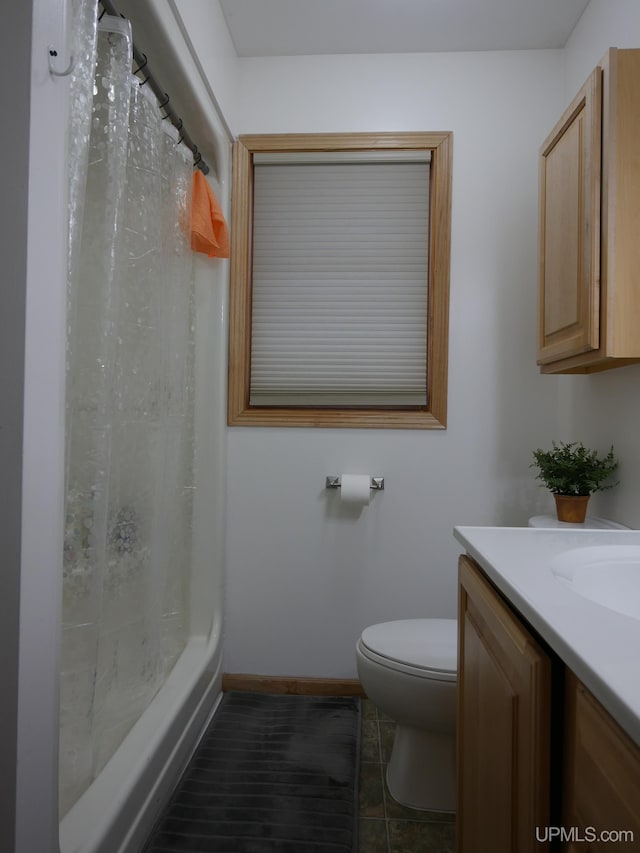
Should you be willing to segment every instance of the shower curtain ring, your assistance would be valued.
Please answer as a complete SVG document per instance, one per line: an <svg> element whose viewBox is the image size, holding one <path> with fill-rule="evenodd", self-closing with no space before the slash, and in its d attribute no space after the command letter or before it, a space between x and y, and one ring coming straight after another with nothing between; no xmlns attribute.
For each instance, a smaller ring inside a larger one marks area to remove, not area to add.
<svg viewBox="0 0 640 853"><path fill-rule="evenodd" d="M134 75L136 74L147 65L148 61L147 55L143 53L142 56L144 57L144 61L139 65L137 69L135 69L133 73Z"/></svg>
<svg viewBox="0 0 640 853"><path fill-rule="evenodd" d="M48 57L49 71L51 75L61 77L68 76L72 73L75 66L75 58L72 53L69 58L69 63L66 69L61 71L54 68L53 61L58 55L57 49L50 45L48 49L49 59Z"/></svg>
<svg viewBox="0 0 640 853"><path fill-rule="evenodd" d="M165 106L169 103L170 97L165 91L164 96L165 94L165 98L163 101L158 103L158 106L161 111ZM168 116L168 110L167 112L163 117L162 115L162 120L164 120L169 117Z"/></svg>

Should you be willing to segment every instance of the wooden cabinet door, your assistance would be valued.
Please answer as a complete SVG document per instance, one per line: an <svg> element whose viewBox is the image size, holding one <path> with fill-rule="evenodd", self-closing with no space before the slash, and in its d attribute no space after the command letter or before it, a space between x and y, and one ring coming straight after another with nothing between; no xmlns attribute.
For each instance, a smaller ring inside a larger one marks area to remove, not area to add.
<svg viewBox="0 0 640 853"><path fill-rule="evenodd" d="M601 154L602 96L602 71L599 67L593 73L542 146L540 156L540 227L538 347L538 365L599 349Z"/></svg>
<svg viewBox="0 0 640 853"><path fill-rule="evenodd" d="M459 562L460 597L459 602L459 657L457 757L458 778L457 833L458 853L537 853L548 849L548 843L537 841L536 832L542 837L549 821L550 718L551 660L468 557L462 556Z"/></svg>
<svg viewBox="0 0 640 853"><path fill-rule="evenodd" d="M640 750L572 673L568 672L566 681L564 761L563 822L567 853L598 853L618 848L622 850L640 850ZM624 833L614 836L602 833Z"/></svg>

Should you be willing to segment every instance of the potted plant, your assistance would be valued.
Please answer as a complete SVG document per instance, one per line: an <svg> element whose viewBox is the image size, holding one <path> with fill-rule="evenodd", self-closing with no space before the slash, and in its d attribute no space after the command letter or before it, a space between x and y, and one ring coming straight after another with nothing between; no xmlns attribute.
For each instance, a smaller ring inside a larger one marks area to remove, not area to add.
<svg viewBox="0 0 640 853"><path fill-rule="evenodd" d="M533 452L534 460L530 467L538 467L537 479L541 480L542 484L553 493L556 504L557 517L561 521L580 523L584 522L589 498L592 493L611 488L618 483L604 484L618 468L618 460L614 457L613 445L605 456L600 457L596 451L585 448L581 442L557 443L553 441L551 450L546 451L539 448Z"/></svg>

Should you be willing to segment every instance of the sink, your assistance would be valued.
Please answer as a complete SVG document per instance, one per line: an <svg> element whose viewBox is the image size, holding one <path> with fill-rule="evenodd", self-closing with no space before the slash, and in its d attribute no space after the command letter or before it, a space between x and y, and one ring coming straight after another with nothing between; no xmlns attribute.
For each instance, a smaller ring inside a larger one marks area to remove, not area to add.
<svg viewBox="0 0 640 853"><path fill-rule="evenodd" d="M612 545L574 548L561 553L551 561L551 570L556 579L581 596L601 606L625 615L640 620L640 546Z"/></svg>

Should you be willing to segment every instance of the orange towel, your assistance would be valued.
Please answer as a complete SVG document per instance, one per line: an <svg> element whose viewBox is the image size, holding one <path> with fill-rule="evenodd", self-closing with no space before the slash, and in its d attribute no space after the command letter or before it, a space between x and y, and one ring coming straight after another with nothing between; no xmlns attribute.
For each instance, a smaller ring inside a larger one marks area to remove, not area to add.
<svg viewBox="0 0 640 853"><path fill-rule="evenodd" d="M200 170L195 169L193 176L193 182L191 220L191 247L194 251L206 254L210 257L216 257L228 258L230 254L228 227L217 200L208 182Z"/></svg>

